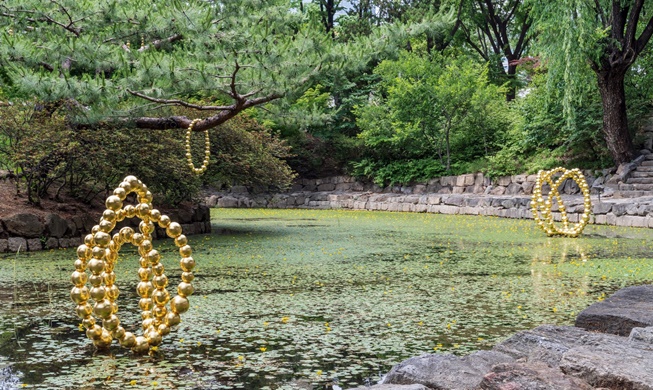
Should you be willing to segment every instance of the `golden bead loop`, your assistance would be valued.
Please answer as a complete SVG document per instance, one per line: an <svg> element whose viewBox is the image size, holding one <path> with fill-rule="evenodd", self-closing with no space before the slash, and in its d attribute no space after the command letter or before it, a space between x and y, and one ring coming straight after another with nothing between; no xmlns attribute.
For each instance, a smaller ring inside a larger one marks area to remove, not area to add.
<svg viewBox="0 0 653 390"><path fill-rule="evenodd" d="M564 235L570 237L577 237L582 231L589 221L592 208L589 187L582 172L577 168L570 170L560 167L548 171L539 170L532 196L531 207L534 219L537 224L548 236L559 235ZM559 192L559 188L567 179L571 179L576 182L580 189L584 199L583 204L584 209L577 223L570 224L566 207ZM554 199L559 206L560 216L562 227L558 227L554 222L554 218L551 210ZM542 189L545 184L549 184L550 190L545 200L542 194ZM557 180L553 181L553 175L561 175Z"/></svg>
<svg viewBox="0 0 653 390"><path fill-rule="evenodd" d="M205 154L203 162L201 168L195 168L195 167L192 161L192 157L190 141L193 127L198 122L202 119L194 119L189 126L186 133L186 138L185 143L187 163L192 172L199 175L206 171L209 163L210 155L210 146L209 129L205 130Z"/></svg>
<svg viewBox="0 0 653 390"><path fill-rule="evenodd" d="M127 176L106 202L107 209L103 214L100 221L77 249L77 258L71 280L74 285L70 298L77 304L76 313L81 319L87 335L98 348L108 348L115 337L123 347L131 348L135 353L143 353L160 344L163 336L167 335L174 326L180 323L180 316L190 308L188 297L195 291L190 283L193 279L192 270L195 265L187 238L183 235L181 226L151 206L152 195L144 184L134 176ZM136 289L140 297L139 306L141 310L143 336L137 336L123 328L117 315L118 308L116 301L120 292L115 284L116 278L114 270L120 248L126 242L138 247L140 268L138 274L140 280ZM168 236L174 239L181 255L182 280L177 288L178 295L172 298L166 288L168 281L161 263L161 254L153 247L151 234L154 230L154 223L165 229ZM130 227L123 227L116 233L110 234L116 223L133 216L140 218L139 233ZM123 208L122 202L130 192L136 192L139 204L135 206L128 205ZM86 285L88 281L91 285L90 290ZM91 272L90 278L86 270Z"/></svg>

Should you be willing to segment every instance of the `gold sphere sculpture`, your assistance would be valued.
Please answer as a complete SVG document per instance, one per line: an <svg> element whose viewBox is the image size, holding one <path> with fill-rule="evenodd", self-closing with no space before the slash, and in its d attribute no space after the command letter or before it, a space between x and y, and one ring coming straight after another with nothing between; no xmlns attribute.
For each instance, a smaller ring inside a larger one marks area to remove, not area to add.
<svg viewBox="0 0 653 390"><path fill-rule="evenodd" d="M548 171L540 170L533 190L531 205L534 219L538 226L545 231L548 236L561 235L572 237L577 237L582 231L589 221L592 208L589 187L582 172L577 168L570 170L560 167ZM583 204L584 208L578 222L571 224L570 223L566 208L561 197L558 189L567 179L571 179L576 182L579 187L584 199ZM561 227L555 224L551 209L553 204L554 198L559 206L559 211L561 215ZM550 190L545 199L542 193L542 188L544 184L549 184ZM553 175L561 175L554 181Z"/></svg>
<svg viewBox="0 0 653 390"><path fill-rule="evenodd" d="M195 168L192 159L191 147L190 142L192 131L195 124L202 119L194 119L189 126L187 130L186 135L185 143L187 163L191 171L197 175L200 175L205 172L208 166L210 157L210 148L209 129L205 130L205 154L203 162L201 168Z"/></svg>
<svg viewBox="0 0 653 390"><path fill-rule="evenodd" d="M106 209L99 222L84 239L84 243L77 248L77 259L74 264L75 270L70 278L74 285L70 294L87 335L99 349L108 348L115 337L123 347L129 348L136 353L144 353L161 343L162 337L170 332L171 328L180 323L180 316L190 308L188 298L194 291L191 282L194 278L192 271L195 265L187 238L183 235L181 226L152 207L152 194L142 182L133 176L127 176L106 200ZM118 310L117 299L120 293L116 283L115 266L121 246L129 242L138 248L140 267L138 271L139 282L136 289L140 297L139 306L141 310L143 336L137 336L123 328L117 315ZM169 279L165 276L160 253L153 247L152 238L156 223L166 230L167 235L174 239L180 253L181 281L177 289L178 295L171 297L166 288ZM130 217L142 219L137 233L130 227L124 227L112 236L116 223ZM133 192L137 194L138 205L123 205L126 196Z"/></svg>

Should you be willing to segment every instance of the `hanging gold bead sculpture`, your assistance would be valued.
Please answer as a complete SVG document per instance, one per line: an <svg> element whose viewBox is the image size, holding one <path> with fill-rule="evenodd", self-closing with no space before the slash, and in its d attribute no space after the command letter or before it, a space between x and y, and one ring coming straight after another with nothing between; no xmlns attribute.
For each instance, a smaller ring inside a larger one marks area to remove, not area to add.
<svg viewBox="0 0 653 390"><path fill-rule="evenodd" d="M210 155L210 146L209 129L205 130L205 154L203 162L201 168L195 168L192 159L191 146L190 142L193 126L202 119L194 119L189 126L186 133L186 138L185 143L187 163L192 172L199 175L206 171L209 163Z"/></svg>
<svg viewBox="0 0 653 390"><path fill-rule="evenodd" d="M195 265L187 238L183 235L181 226L152 207L152 194L142 182L133 176L127 176L106 200L106 208L98 225L94 226L77 250L77 258L71 280L74 285L70 296L77 305L76 312L81 319L87 335L99 349L108 348L115 337L123 347L130 348L136 353L144 353L161 343L162 337L170 333L171 328L180 323L180 315L189 309L188 297L195 291L190 283L194 278L192 271ZM140 268L138 270L139 282L136 289L140 297L139 306L141 310L143 336L137 336L123 328L117 315L118 307L116 301L120 293L116 284L116 275L114 269L121 246L127 242L138 247ZM152 237L156 223L166 230L166 234L174 240L181 256L182 280L177 289L178 295L171 299L166 287L168 283L159 252L153 248ZM116 223L133 216L141 219L138 233L129 227L124 227L112 236ZM134 191L137 195L138 204L122 206L126 196ZM90 290L86 285L88 281L91 286Z"/></svg>
<svg viewBox="0 0 653 390"><path fill-rule="evenodd" d="M592 208L590 197L590 190L584 176L579 169L568 170L561 167L548 171L540 170L533 191L531 206L534 219L538 226L545 231L548 236L559 235L564 235L570 237L577 237L582 231L589 221ZM583 212L579 217L578 222L571 224L570 223L566 208L561 197L558 189L568 178L576 182L584 198L583 205L584 207ZM558 227L554 222L554 218L551 210L553 205L554 198L558 205L562 227ZM543 196L542 189L545 184L549 184L550 190L545 200ZM561 174L554 182L553 176Z"/></svg>

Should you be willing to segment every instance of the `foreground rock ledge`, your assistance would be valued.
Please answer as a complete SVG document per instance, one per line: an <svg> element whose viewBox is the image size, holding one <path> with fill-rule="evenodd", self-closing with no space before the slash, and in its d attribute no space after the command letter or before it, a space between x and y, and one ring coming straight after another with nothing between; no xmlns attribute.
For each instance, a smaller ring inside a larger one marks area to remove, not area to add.
<svg viewBox="0 0 653 390"><path fill-rule="evenodd" d="M591 319L590 331L578 327L545 325L526 331L519 332L488 351L480 351L460 357L449 354L427 354L409 359L393 367L384 380L384 384L368 387L374 390L580 390L653 390L653 327L648 323L653 303L653 286L636 286L620 290L607 300L593 305L578 317L577 322L586 323L585 317ZM596 313L602 313L600 320L596 320ZM597 331L613 332L619 334L601 333ZM639 323L648 327L636 327Z"/></svg>

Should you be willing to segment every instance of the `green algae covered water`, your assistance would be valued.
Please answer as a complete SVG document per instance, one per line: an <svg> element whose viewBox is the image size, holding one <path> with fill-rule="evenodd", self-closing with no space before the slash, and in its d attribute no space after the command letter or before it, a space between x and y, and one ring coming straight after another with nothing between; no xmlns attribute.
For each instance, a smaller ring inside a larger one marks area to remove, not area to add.
<svg viewBox="0 0 653 390"><path fill-rule="evenodd" d="M529 221L472 216L452 216L404 213L300 210L213 209L214 234L189 237L198 265L190 311L182 316L182 323L152 354L138 357L115 345L109 352L97 352L85 337L68 296L75 250L0 255L0 388L87 389L329 389L335 384L343 388L374 382L394 364L410 356L426 353L464 354L474 350L488 348L517 331L545 323L572 324L577 312L624 286L653 281L653 230L588 225L580 239L548 238ZM135 290L138 265L137 254L124 247L116 268L121 322L129 330L136 331L140 320ZM179 281L176 249L170 241L156 241L155 247L161 250L172 289Z"/></svg>

